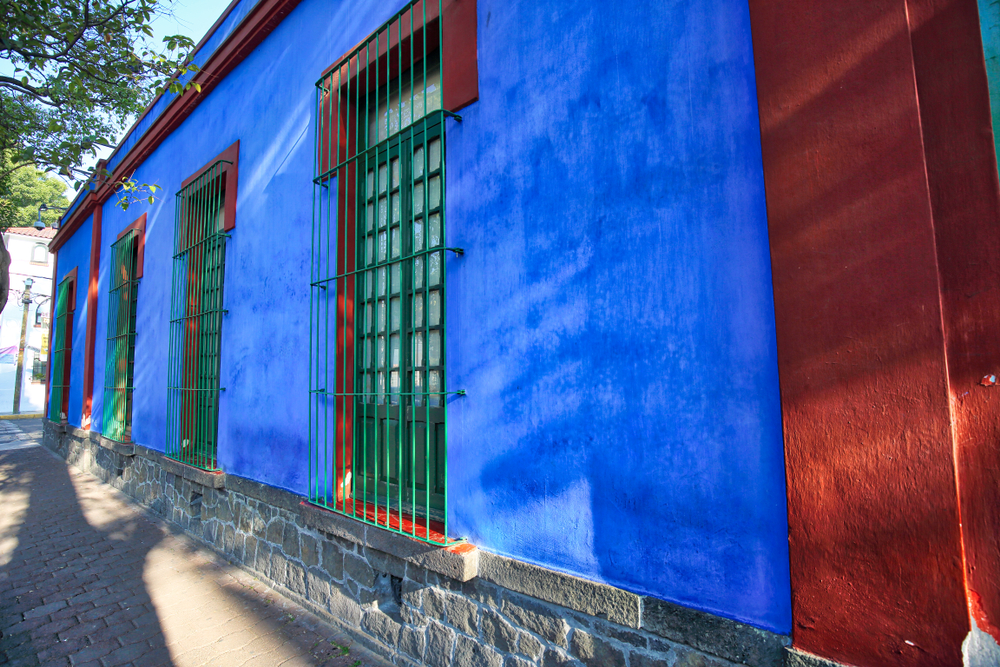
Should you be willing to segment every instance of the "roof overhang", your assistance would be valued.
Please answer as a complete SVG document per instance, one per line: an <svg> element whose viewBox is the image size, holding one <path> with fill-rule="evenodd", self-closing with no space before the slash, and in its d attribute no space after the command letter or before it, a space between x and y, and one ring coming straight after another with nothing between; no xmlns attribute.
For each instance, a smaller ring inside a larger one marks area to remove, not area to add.
<svg viewBox="0 0 1000 667"><path fill-rule="evenodd" d="M115 180L99 179L88 191L77 196L84 199L68 213L50 244L51 251L56 252L92 213L95 207L103 205L114 193L113 182L121 176L131 176L142 163L194 110L201 101L280 24L283 20L302 0L260 0L233 31L212 54L190 81L201 85L200 93L193 87L176 97L125 155L114 171ZM215 31L239 0L234 0L202 41L202 43ZM101 169L108 162L100 161L96 170ZM159 96L147 108L146 113L156 104Z"/></svg>

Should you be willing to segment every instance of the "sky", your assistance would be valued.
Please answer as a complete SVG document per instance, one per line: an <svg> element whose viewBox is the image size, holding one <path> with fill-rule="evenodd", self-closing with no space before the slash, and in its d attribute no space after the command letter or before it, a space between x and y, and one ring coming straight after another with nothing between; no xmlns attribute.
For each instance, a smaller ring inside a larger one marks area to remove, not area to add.
<svg viewBox="0 0 1000 667"><path fill-rule="evenodd" d="M190 37L197 43L229 4L229 0L174 0L174 2L165 2L161 4L173 14L169 16L158 16L153 23L155 43L161 43L163 37L168 35L181 34Z"/></svg>

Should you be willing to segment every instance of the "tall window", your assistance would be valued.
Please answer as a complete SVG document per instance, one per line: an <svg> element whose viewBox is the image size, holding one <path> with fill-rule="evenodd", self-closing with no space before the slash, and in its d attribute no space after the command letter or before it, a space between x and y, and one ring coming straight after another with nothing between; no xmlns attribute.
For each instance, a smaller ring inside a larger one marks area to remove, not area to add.
<svg viewBox="0 0 1000 667"><path fill-rule="evenodd" d="M208 470L217 469L217 444L221 338L226 239L235 200L235 172L233 161L219 159L184 186L177 195L169 350L167 455L185 463Z"/></svg>
<svg viewBox="0 0 1000 667"><path fill-rule="evenodd" d="M57 286L53 345L52 374L49 399L49 419L56 421L67 419L72 351L73 322L76 296L76 269L73 269Z"/></svg>
<svg viewBox="0 0 1000 667"><path fill-rule="evenodd" d="M111 256L109 284L107 342L104 397L103 429L105 437L122 442L131 441L134 355L136 330L136 312L139 280L141 276L140 250L143 239L144 215L139 222L124 231L111 247Z"/></svg>
<svg viewBox="0 0 1000 667"><path fill-rule="evenodd" d="M447 544L445 298L445 118L451 114L443 109L440 8L417 2L408 6L326 73L318 85L316 188L313 233L312 293L310 501L359 519L433 543Z"/></svg>

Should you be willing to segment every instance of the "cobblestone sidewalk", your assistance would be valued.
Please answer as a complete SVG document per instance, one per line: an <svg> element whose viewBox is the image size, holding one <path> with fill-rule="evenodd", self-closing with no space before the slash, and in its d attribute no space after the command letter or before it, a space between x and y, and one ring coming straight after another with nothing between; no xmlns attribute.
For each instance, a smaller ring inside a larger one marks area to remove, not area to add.
<svg viewBox="0 0 1000 667"><path fill-rule="evenodd" d="M40 420L0 420L0 664L32 666L37 665L272 666L386 667L388 663L359 646L352 646L347 637L182 533L142 511L109 486L73 468L36 443L41 440Z"/></svg>

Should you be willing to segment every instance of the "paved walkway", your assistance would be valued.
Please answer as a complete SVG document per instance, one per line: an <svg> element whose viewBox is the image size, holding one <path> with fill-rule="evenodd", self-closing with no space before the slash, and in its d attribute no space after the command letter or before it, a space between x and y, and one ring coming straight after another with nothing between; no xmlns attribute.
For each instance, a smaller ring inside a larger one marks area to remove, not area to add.
<svg viewBox="0 0 1000 667"><path fill-rule="evenodd" d="M374 667L389 665L323 622L187 536L141 510L113 488L73 468L38 444L41 436L41 420L0 420L0 665L102 665L192 666L196 665Z"/></svg>

